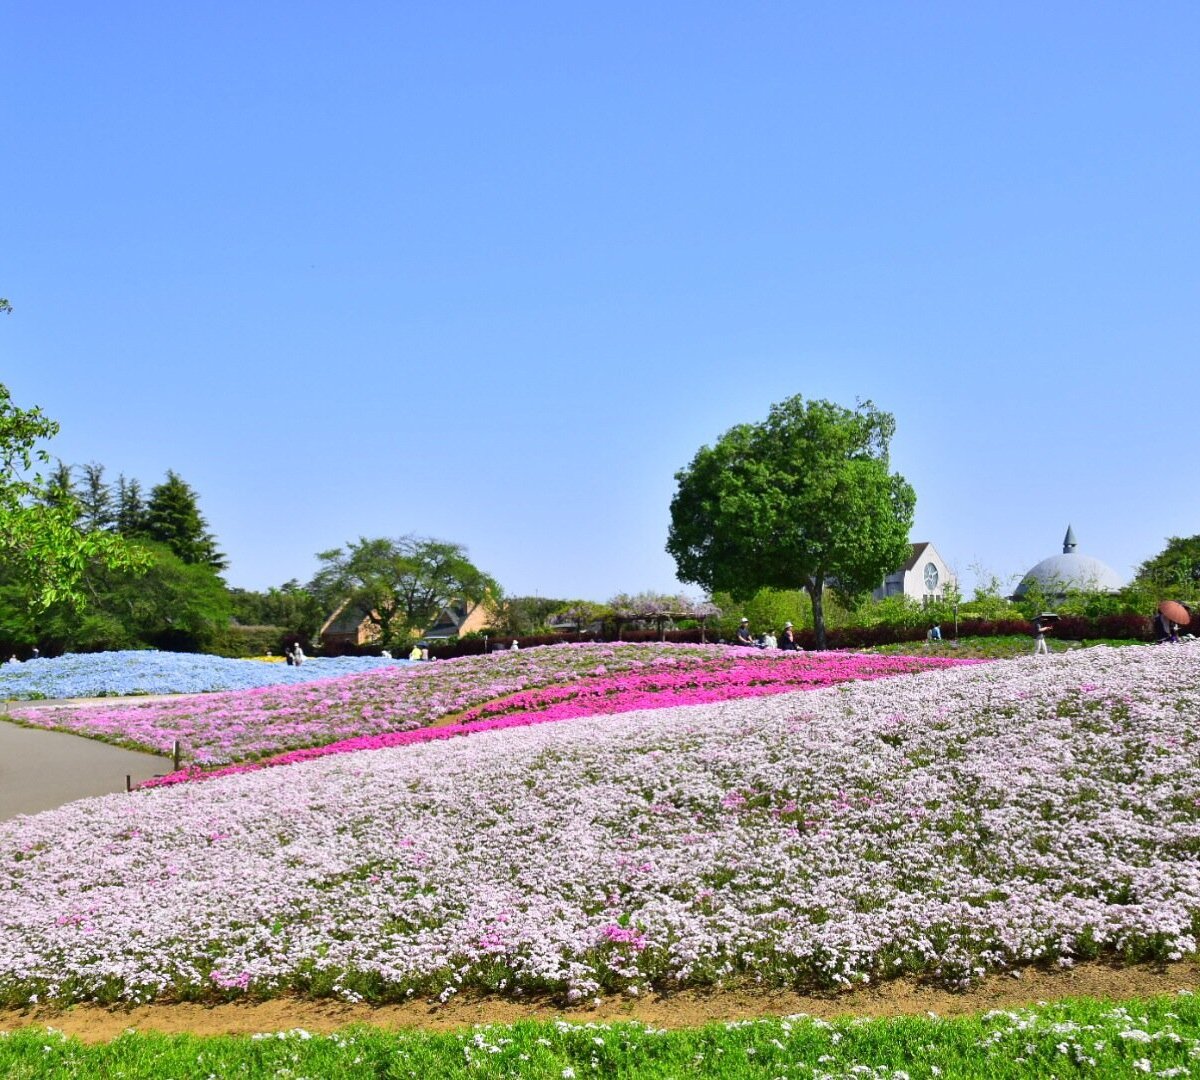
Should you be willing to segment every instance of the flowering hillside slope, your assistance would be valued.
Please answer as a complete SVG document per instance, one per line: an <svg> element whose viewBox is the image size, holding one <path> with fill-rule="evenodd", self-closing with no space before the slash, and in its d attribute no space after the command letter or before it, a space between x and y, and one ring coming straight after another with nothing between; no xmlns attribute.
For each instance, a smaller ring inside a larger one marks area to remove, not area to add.
<svg viewBox="0 0 1200 1080"><path fill-rule="evenodd" d="M902 972L927 972L956 983L993 968L1087 956L1170 957L1193 952L1200 905L1200 743L1193 722L1200 704L1200 646L1083 651L737 701L570 720L406 748L340 756L192 785L94 799L0 825L0 999L126 999L296 991L387 998L485 988L510 993L552 989L573 1000L603 992L750 980L761 985L845 985Z"/></svg>
<svg viewBox="0 0 1200 1080"><path fill-rule="evenodd" d="M487 711L470 713L468 719L514 712L541 712L556 705L555 716L584 715L775 693L791 688L828 685L850 679L874 678L963 663L957 660L831 653L757 652L726 646L693 646L654 643L556 646L401 667L386 666L366 674L189 699L79 707L13 709L10 716L28 724L71 731L158 753L168 752L178 739L188 762L209 765L248 760L291 750L422 728L444 716L487 704Z"/></svg>

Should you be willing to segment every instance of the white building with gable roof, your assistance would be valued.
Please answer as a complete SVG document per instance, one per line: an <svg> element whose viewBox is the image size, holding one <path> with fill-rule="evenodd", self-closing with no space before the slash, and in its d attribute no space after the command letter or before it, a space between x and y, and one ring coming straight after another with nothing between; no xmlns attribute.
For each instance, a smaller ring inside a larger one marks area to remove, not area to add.
<svg viewBox="0 0 1200 1080"><path fill-rule="evenodd" d="M948 589L952 591L955 584L954 575L931 542L918 542L912 544L909 558L904 565L887 575L880 587L873 591L872 597L877 600L896 595L904 595L919 602L944 599Z"/></svg>

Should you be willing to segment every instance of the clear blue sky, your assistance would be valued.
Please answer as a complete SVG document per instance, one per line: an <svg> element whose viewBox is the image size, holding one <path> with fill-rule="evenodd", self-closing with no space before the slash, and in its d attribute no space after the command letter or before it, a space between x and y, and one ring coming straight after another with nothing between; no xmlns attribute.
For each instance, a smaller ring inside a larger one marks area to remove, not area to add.
<svg viewBox="0 0 1200 1080"><path fill-rule="evenodd" d="M312 576L317 552L359 537L420 533L458 542L511 593L604 599L619 591L678 589L665 544L675 472L735 423L763 420L771 404L797 393L850 406L867 397L897 417L892 462L919 494L913 539L932 540L971 588L974 565L1006 579L1056 551L1072 523L1081 547L1127 577L1170 536L1200 533L1194 474L1200 308L1200 8L1191 3L516 3L18 3L7 4L0 41L0 291L16 309L0 323L0 377L19 405L41 405L63 428L48 449L72 465L94 461L152 487L172 468L192 485L229 561L228 582L253 589Z"/></svg>

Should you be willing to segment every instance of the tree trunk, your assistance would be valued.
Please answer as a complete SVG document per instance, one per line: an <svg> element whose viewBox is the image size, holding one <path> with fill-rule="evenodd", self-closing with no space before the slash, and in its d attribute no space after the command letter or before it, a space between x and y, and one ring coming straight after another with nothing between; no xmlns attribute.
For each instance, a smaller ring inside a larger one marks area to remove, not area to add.
<svg viewBox="0 0 1200 1080"><path fill-rule="evenodd" d="M809 594L812 602L815 643L816 650L826 650L826 641L823 608L823 576L814 583L804 586Z"/></svg>

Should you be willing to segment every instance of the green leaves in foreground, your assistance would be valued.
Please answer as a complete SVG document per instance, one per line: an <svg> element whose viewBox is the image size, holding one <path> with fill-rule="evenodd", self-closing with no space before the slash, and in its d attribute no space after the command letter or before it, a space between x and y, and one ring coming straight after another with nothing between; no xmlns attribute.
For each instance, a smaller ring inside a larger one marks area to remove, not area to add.
<svg viewBox="0 0 1200 1080"><path fill-rule="evenodd" d="M802 1017L746 1021L668 1032L633 1023L528 1022L449 1033L392 1032L360 1027L323 1037L300 1031L268 1035L212 1038L126 1034L107 1044L88 1046L50 1030L26 1029L0 1037L0 1074L8 1078L129 1078L293 1077L396 1078L409 1077L636 1078L811 1078L860 1077L920 1080L927 1077L984 1078L1075 1076L1189 1076L1200 1066L1200 1008L1195 997L1183 992L1178 996L1119 1004L1085 1000L953 1020L927 1017L869 1021L848 1018L832 1023Z"/></svg>

